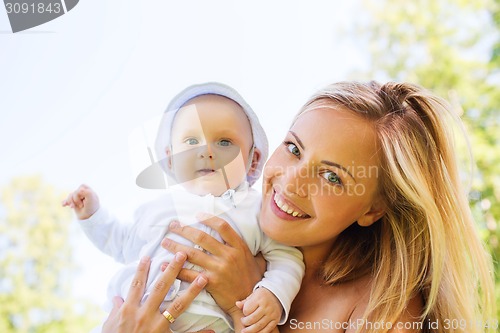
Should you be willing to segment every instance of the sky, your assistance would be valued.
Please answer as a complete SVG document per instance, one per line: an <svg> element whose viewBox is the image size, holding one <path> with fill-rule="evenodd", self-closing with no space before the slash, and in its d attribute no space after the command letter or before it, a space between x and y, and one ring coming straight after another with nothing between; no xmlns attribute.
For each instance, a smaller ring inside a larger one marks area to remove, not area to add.
<svg viewBox="0 0 500 333"><path fill-rule="evenodd" d="M358 1L262 1L200 1L181 1L81 0L73 10L50 22L23 32L12 33L6 13L0 6L0 186L7 185L12 177L37 174L63 192L69 192L85 182L97 192L103 205L123 219L129 219L141 203L157 195L158 191L140 189L135 184L135 177L148 164L147 147L153 144L155 122L161 115L171 98L188 85L210 81L219 81L235 87L254 109L268 135L271 153L284 137L294 115L314 91L331 82L347 79L350 72L367 66L358 40L348 33L357 19ZM74 228L75 263L82 268L74 281L76 295L101 305L105 299L107 282L118 266L112 260L94 248L77 227L75 221L68 221Z"/></svg>

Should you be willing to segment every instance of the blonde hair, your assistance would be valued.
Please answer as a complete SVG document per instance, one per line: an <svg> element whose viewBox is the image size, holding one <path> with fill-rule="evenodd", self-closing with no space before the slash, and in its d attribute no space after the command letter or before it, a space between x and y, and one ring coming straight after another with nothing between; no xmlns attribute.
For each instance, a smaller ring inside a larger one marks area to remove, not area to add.
<svg viewBox="0 0 500 333"><path fill-rule="evenodd" d="M410 300L415 297L422 297L424 304L421 318L424 329L430 322L440 321L438 329L429 331L439 332L452 331L451 326L458 332L482 332L486 330L480 325L494 318L494 292L491 261L477 234L465 191L461 185L449 122L450 116L456 118L444 101L419 86L403 83L389 83L382 85L375 82L366 83L342 82L328 86L314 95L304 107L302 112L315 103L327 104L334 108L348 109L371 121L377 133L381 159L381 169L379 173L379 193L386 207L386 214L370 227L361 227L355 223L338 236L322 272L325 284L332 285L355 279L368 273L373 276L370 301L363 317L370 322L396 322L404 312Z"/></svg>

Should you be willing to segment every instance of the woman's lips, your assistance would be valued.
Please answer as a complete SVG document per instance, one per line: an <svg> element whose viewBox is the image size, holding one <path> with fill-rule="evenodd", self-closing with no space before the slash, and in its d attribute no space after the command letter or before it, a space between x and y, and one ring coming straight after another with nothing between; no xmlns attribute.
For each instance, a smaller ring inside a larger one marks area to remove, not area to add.
<svg viewBox="0 0 500 333"><path fill-rule="evenodd" d="M272 200L270 202L271 209L275 215L282 219L292 221L310 218L310 216L292 205L273 190L272 196Z"/></svg>

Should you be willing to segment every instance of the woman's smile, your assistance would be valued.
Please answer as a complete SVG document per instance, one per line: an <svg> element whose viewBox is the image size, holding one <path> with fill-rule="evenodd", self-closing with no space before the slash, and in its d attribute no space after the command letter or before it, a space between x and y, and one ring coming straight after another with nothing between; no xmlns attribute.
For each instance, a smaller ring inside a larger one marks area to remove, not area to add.
<svg viewBox="0 0 500 333"><path fill-rule="evenodd" d="M271 209L274 214L283 219L288 220L297 220L309 218L311 217L289 201L291 200L286 199L280 194L273 190L273 200L270 200Z"/></svg>

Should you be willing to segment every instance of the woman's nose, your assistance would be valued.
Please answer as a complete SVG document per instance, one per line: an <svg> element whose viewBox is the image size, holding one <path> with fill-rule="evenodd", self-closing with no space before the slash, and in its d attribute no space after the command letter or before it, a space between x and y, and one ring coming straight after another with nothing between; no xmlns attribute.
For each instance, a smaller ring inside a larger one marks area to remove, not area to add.
<svg viewBox="0 0 500 333"><path fill-rule="evenodd" d="M280 169L278 173L274 175L282 179L281 183L284 187L283 190L287 195L291 196L295 195L303 198L308 197L310 180L309 173L307 165L303 164L297 164L299 165L290 166Z"/></svg>
<svg viewBox="0 0 500 333"><path fill-rule="evenodd" d="M309 184L307 174L303 175L300 171L296 171L291 175L289 176L287 184L285 188L285 192L289 194L294 194L300 197L304 198L308 196L309 190Z"/></svg>

